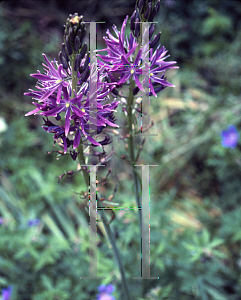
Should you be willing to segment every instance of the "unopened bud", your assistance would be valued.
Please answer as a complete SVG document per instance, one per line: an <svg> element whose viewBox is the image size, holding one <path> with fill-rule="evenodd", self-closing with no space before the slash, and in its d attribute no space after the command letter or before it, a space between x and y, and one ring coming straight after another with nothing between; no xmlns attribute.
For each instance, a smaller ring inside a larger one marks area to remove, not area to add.
<svg viewBox="0 0 241 300"><path fill-rule="evenodd" d="M66 47L67 49L68 55L71 55L73 53L72 49L68 36L66 36L66 40L64 41L66 41L65 45L66 43Z"/></svg>
<svg viewBox="0 0 241 300"><path fill-rule="evenodd" d="M75 26L73 26L73 30L74 36L75 37L77 33L78 28L75 24Z"/></svg>
<svg viewBox="0 0 241 300"><path fill-rule="evenodd" d="M156 46L160 39L161 33L160 31L154 38L152 42L150 44L150 48L154 48Z"/></svg>
<svg viewBox="0 0 241 300"><path fill-rule="evenodd" d="M151 24L149 31L149 40L150 40L154 32L155 28L155 24L153 24L155 23Z"/></svg>
<svg viewBox="0 0 241 300"><path fill-rule="evenodd" d="M89 64L89 55L87 54L85 62L83 68L83 70L84 72Z"/></svg>
<svg viewBox="0 0 241 300"><path fill-rule="evenodd" d="M135 96L139 91L140 90L138 86L136 86L133 90L133 95Z"/></svg>
<svg viewBox="0 0 241 300"><path fill-rule="evenodd" d="M140 14L143 12L144 6L144 0L140 0L138 6Z"/></svg>
<svg viewBox="0 0 241 300"><path fill-rule="evenodd" d="M62 53L64 57L67 62L70 61L66 51L65 45L66 44L62 43Z"/></svg>
<svg viewBox="0 0 241 300"><path fill-rule="evenodd" d="M130 19L130 28L133 32L135 29L135 19L136 11L134 11Z"/></svg>
<svg viewBox="0 0 241 300"><path fill-rule="evenodd" d="M86 35L86 30L82 30L80 38L80 43L82 44L83 41Z"/></svg>
<svg viewBox="0 0 241 300"><path fill-rule="evenodd" d="M85 55L87 50L87 46L88 45L84 44L81 50L79 56L80 54L80 59L84 59L83 58Z"/></svg>
<svg viewBox="0 0 241 300"><path fill-rule="evenodd" d="M146 10L144 15L145 19L148 19L148 17L152 8L152 4L150 3L149 2L147 9L148 10Z"/></svg>
<svg viewBox="0 0 241 300"><path fill-rule="evenodd" d="M74 41L74 34L73 29L74 28L70 27L68 32L68 36L71 42L73 43Z"/></svg>
<svg viewBox="0 0 241 300"><path fill-rule="evenodd" d="M156 10L156 14L159 12L160 8L160 0L158 0L155 8Z"/></svg>
<svg viewBox="0 0 241 300"><path fill-rule="evenodd" d="M156 14L156 10L154 7L153 10L152 10L148 19L149 22L152 22Z"/></svg>
<svg viewBox="0 0 241 300"><path fill-rule="evenodd" d="M135 37L139 37L138 36L140 32L140 25L139 21L140 21L137 17L135 25Z"/></svg>
<svg viewBox="0 0 241 300"><path fill-rule="evenodd" d="M63 55L61 51L60 51L58 55L59 61L63 66L63 68L67 70L69 68L68 64Z"/></svg>
<svg viewBox="0 0 241 300"><path fill-rule="evenodd" d="M75 37L74 46L74 50L77 51L79 50L80 44L80 40L79 36L77 36Z"/></svg>
<svg viewBox="0 0 241 300"><path fill-rule="evenodd" d="M110 91L116 96L118 95L118 91L114 88Z"/></svg>
<svg viewBox="0 0 241 300"><path fill-rule="evenodd" d="M79 53L76 57L75 61L74 70L77 71L78 70L80 65L80 59L81 61Z"/></svg>
<svg viewBox="0 0 241 300"><path fill-rule="evenodd" d="M86 68L86 69L83 74L81 78L81 82L83 82L87 81L87 80L89 76L90 72L89 68Z"/></svg>

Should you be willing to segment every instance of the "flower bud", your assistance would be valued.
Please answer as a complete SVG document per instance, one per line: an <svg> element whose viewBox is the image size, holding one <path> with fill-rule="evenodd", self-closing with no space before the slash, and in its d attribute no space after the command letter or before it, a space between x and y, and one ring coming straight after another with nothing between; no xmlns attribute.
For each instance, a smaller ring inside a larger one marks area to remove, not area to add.
<svg viewBox="0 0 241 300"><path fill-rule="evenodd" d="M78 28L75 24L73 27L74 38L75 37L77 32Z"/></svg>
<svg viewBox="0 0 241 300"><path fill-rule="evenodd" d="M89 64L89 55L87 55L86 58L83 68L83 70L84 72Z"/></svg>
<svg viewBox="0 0 241 300"><path fill-rule="evenodd" d="M138 18L140 21L140 15L137 9L136 12L135 18L136 20L134 21L137 21Z"/></svg>
<svg viewBox="0 0 241 300"><path fill-rule="evenodd" d="M59 61L63 66L63 68L67 70L69 68L68 64L63 55L61 51L60 51L58 55Z"/></svg>
<svg viewBox="0 0 241 300"><path fill-rule="evenodd" d="M84 59L83 58L85 55L87 50L87 46L88 45L84 44L81 50L79 56L80 54L80 59Z"/></svg>
<svg viewBox="0 0 241 300"><path fill-rule="evenodd" d="M156 10L155 7L154 7L150 14L149 18L148 19L149 22L153 22L153 20L156 14Z"/></svg>
<svg viewBox="0 0 241 300"><path fill-rule="evenodd" d="M136 19L135 28L135 37L139 37L138 36L140 32L140 22L139 24L140 20L138 19Z"/></svg>
<svg viewBox="0 0 241 300"><path fill-rule="evenodd" d="M86 35L86 30L83 30L81 33L80 40L81 45Z"/></svg>
<svg viewBox="0 0 241 300"><path fill-rule="evenodd" d="M73 53L71 44L70 43L68 36L66 36L65 42L68 54L69 55L71 55Z"/></svg>
<svg viewBox="0 0 241 300"><path fill-rule="evenodd" d="M152 8L151 2L150 4L149 2L147 9L144 14L145 19L148 19L148 17Z"/></svg>
<svg viewBox="0 0 241 300"><path fill-rule="evenodd" d="M133 90L133 95L135 96L139 91L140 90L138 86L136 86Z"/></svg>
<svg viewBox="0 0 241 300"><path fill-rule="evenodd" d="M74 46L74 50L77 51L79 50L80 46L80 40L79 36L77 36L75 37Z"/></svg>
<svg viewBox="0 0 241 300"><path fill-rule="evenodd" d="M155 25L156 24L152 23L149 30L149 41L151 39L155 29Z"/></svg>
<svg viewBox="0 0 241 300"><path fill-rule="evenodd" d="M68 32L68 36L71 42L73 43L74 41L74 32L72 27L70 27Z"/></svg>
<svg viewBox="0 0 241 300"><path fill-rule="evenodd" d="M89 76L90 72L89 68L86 68L86 69L82 75L81 80L82 83L86 81L87 81L87 80Z"/></svg>
<svg viewBox="0 0 241 300"><path fill-rule="evenodd" d="M156 13L157 14L159 12L160 8L160 0L158 0L156 6L155 5Z"/></svg>
<svg viewBox="0 0 241 300"><path fill-rule="evenodd" d="M134 11L130 19L130 28L133 32L135 29L135 19L136 11Z"/></svg>
<svg viewBox="0 0 241 300"><path fill-rule="evenodd" d="M83 71L83 66L80 66L77 74L77 76L80 80L81 74Z"/></svg>
<svg viewBox="0 0 241 300"><path fill-rule="evenodd" d="M138 6L140 14L143 12L144 6L144 0L140 0Z"/></svg>
<svg viewBox="0 0 241 300"><path fill-rule="evenodd" d="M74 70L77 71L78 70L80 65L80 59L81 61L79 53L76 57L75 61Z"/></svg>
<svg viewBox="0 0 241 300"><path fill-rule="evenodd" d="M160 31L154 38L152 42L150 44L150 48L154 48L156 46L160 39L161 33Z"/></svg>
<svg viewBox="0 0 241 300"><path fill-rule="evenodd" d="M113 88L111 91L116 97L118 94L118 93L117 89Z"/></svg>
<svg viewBox="0 0 241 300"><path fill-rule="evenodd" d="M65 48L65 44L63 42L62 44L62 52L63 56L67 62L70 61Z"/></svg>

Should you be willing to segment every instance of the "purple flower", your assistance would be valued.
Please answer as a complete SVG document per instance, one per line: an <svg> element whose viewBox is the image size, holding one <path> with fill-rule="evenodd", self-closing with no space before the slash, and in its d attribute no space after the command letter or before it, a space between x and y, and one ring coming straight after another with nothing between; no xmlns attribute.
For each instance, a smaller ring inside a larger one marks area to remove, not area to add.
<svg viewBox="0 0 241 300"><path fill-rule="evenodd" d="M229 125L227 129L228 130L223 130L220 135L222 139L221 143L223 147L227 148L231 148L231 149L235 148L238 142L239 136L239 134L235 125Z"/></svg>
<svg viewBox="0 0 241 300"><path fill-rule="evenodd" d="M30 221L29 219L27 226L28 224L28 227L36 226L40 224L41 221L38 219L31 219Z"/></svg>
<svg viewBox="0 0 241 300"><path fill-rule="evenodd" d="M2 298L0 300L10 300L11 295L12 291L12 287L10 285L9 287L5 289L4 287L2 290Z"/></svg>
<svg viewBox="0 0 241 300"><path fill-rule="evenodd" d="M115 300L115 297L110 294L113 293L115 289L115 287L111 284L107 285L107 286L103 284L98 287L99 294L97 296L97 300Z"/></svg>
<svg viewBox="0 0 241 300"><path fill-rule="evenodd" d="M78 97L74 97L73 99L70 99L71 89L69 92L66 87L63 87L63 99L60 99L59 105L47 111L45 111L39 114L46 116L53 116L57 117L58 114L65 111L65 136L67 136L69 131L71 119L70 120L71 115L71 111L77 115L77 116L82 117L84 114L85 116L85 111L78 108L74 105L79 101Z"/></svg>
<svg viewBox="0 0 241 300"><path fill-rule="evenodd" d="M40 99L42 101L46 99L50 96L56 91L57 91L57 105L59 102L61 97L62 87L66 87L70 84L67 80L67 75L63 68L63 64L57 65L59 64L55 61L50 63L45 54L43 54L45 60L47 64L47 67L44 63L43 65L45 69L46 74L44 75L40 73L40 71L39 71L35 74L31 74L29 75L37 79L38 79L38 85L36 87L42 91L42 95ZM54 63L56 64L56 69L54 64Z"/></svg>
<svg viewBox="0 0 241 300"><path fill-rule="evenodd" d="M139 49L137 53L135 51L139 45L132 33L125 38L125 31L128 15L124 20L120 33L114 25L113 27L116 37L112 36L107 29L107 37L103 37L108 48L99 51L107 51L107 55L101 55L97 54L102 61L98 60L99 63L105 66L106 71L110 79L118 85L116 86L122 85L131 78L134 80L138 89L144 91L143 86L144 84L148 89L150 86L150 94L157 97L156 93L160 91L167 86L174 87L174 85L166 81L164 74L167 69L177 68L175 61L167 62L163 61L170 55L166 55L167 51L163 45L161 48L159 44L154 53L153 49L157 43L160 37L160 33L154 37L153 41L144 45L142 49ZM150 72L146 72L149 69L147 64L142 63L143 58L148 58L150 62ZM143 85L142 85L138 77L142 74L146 76L143 77ZM144 37L147 37L149 29L144 31ZM150 60L149 57L149 52L150 54Z"/></svg>
<svg viewBox="0 0 241 300"><path fill-rule="evenodd" d="M116 109L119 102L114 99L111 103L108 94L109 94L114 85L111 83L106 82L106 74L103 66L99 68L95 68L91 65L91 73L86 82L82 83L77 92L74 91L75 96L73 98L70 86L62 86L59 100L58 98L58 92L55 91L46 98L46 90L36 91L31 90L24 94L32 97L39 102L32 102L37 107L25 115L38 114L47 117L43 126L45 131L54 133L54 140L56 141L60 139L60 142L63 143L64 153L67 152L68 147L73 146L73 150L77 148L82 138L82 141L86 140L94 146L102 146L109 142L108 138L98 143L94 137L97 132L99 134L106 126L117 127L119 126L114 123L114 118L113 113ZM61 120L61 125L57 125L47 119L50 117L55 117L57 121ZM59 115L64 112L65 113L64 118ZM74 138L69 138L70 133Z"/></svg>

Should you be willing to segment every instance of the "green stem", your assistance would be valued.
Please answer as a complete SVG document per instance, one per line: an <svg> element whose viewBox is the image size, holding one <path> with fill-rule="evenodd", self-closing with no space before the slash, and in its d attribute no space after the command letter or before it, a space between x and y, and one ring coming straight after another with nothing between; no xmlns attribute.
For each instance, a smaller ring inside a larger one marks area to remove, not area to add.
<svg viewBox="0 0 241 300"><path fill-rule="evenodd" d="M140 187L137 170L134 166L136 162L135 157L134 145L133 128L132 130L133 122L133 111L132 113L133 107L134 98L133 94L133 90L135 86L135 82L131 77L130 82L129 93L127 101L127 108L128 128L129 135L128 140L128 148L132 167L133 177L134 177L135 195L137 207L139 208L138 211L139 221L140 231L141 233L142 223L142 213L140 207L141 207L140 192Z"/></svg>
<svg viewBox="0 0 241 300"><path fill-rule="evenodd" d="M123 288L124 295L124 299L128 300L132 299L129 292L126 278L124 269L119 252L119 251L116 245L115 238L109 224L104 210L99 210L99 213L103 222L106 233L110 242L111 243L115 258L118 264L119 270L121 275ZM77 149L78 149L78 158L81 165L85 165L85 159L83 151L82 141L80 141L80 143ZM86 171L82 169L82 171L86 185L89 186L89 176ZM102 207L101 203L97 194L97 207Z"/></svg>

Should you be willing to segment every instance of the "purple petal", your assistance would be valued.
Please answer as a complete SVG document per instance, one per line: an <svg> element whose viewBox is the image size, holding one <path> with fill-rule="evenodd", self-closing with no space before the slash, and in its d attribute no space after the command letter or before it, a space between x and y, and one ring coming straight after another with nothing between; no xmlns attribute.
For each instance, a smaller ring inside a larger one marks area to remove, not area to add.
<svg viewBox="0 0 241 300"><path fill-rule="evenodd" d="M100 144L91 137L92 136L87 135L87 134L84 129L84 125L82 121L81 120L81 125L82 131L86 138L93 144L97 146L101 146L101 144Z"/></svg>
<svg viewBox="0 0 241 300"><path fill-rule="evenodd" d="M150 80L149 85L150 89L152 93L156 98L157 96L155 92L152 82Z"/></svg>
<svg viewBox="0 0 241 300"><path fill-rule="evenodd" d="M59 104L60 103L62 88L62 86L59 86L57 94L57 99L56 103Z"/></svg>
<svg viewBox="0 0 241 300"><path fill-rule="evenodd" d="M106 293L110 293L109 294L114 292L115 288L112 284L108 284L110 285L107 285L106 289Z"/></svg>
<svg viewBox="0 0 241 300"><path fill-rule="evenodd" d="M45 93L40 99L40 101L45 100L54 93L57 88L58 88L59 84L58 84L55 86L51 87L51 90Z"/></svg>
<svg viewBox="0 0 241 300"><path fill-rule="evenodd" d="M129 73L125 75L118 81L118 84L122 84L128 80L131 76L131 74Z"/></svg>
<svg viewBox="0 0 241 300"><path fill-rule="evenodd" d="M57 77L58 74L52 63L50 63L46 55L44 54L42 54L46 62L49 67L49 68L54 76Z"/></svg>
<svg viewBox="0 0 241 300"><path fill-rule="evenodd" d="M72 105L71 108L71 109L77 116L82 117L85 115L86 115L86 113L82 111L78 108Z"/></svg>
<svg viewBox="0 0 241 300"><path fill-rule="evenodd" d="M140 49L138 53L134 62L134 65L138 65L139 62L142 54L142 50Z"/></svg>
<svg viewBox="0 0 241 300"><path fill-rule="evenodd" d="M48 116L52 116L56 117L58 113L62 112L65 108L66 107L62 105L60 106L45 112L39 113L42 115Z"/></svg>
<svg viewBox="0 0 241 300"><path fill-rule="evenodd" d="M133 76L134 79L136 84L140 90L143 90L141 91L145 92L145 90L141 84L137 75L134 73Z"/></svg>
<svg viewBox="0 0 241 300"><path fill-rule="evenodd" d="M56 79L51 79L51 77L47 75L45 75L38 73L34 73L36 74L30 74L30 76L42 81L56 81Z"/></svg>
<svg viewBox="0 0 241 300"><path fill-rule="evenodd" d="M121 59L125 65L125 66L129 67L130 65L129 61L128 61L124 55L123 56L122 54Z"/></svg>
<svg viewBox="0 0 241 300"><path fill-rule="evenodd" d="M101 120L105 122L105 124L106 124L113 127L119 127L119 126L113 123L107 119L102 116L98 115L98 116L100 119Z"/></svg>
<svg viewBox="0 0 241 300"><path fill-rule="evenodd" d="M65 118L65 136L67 137L69 131L70 125L70 117L71 111L69 106L66 111Z"/></svg>
<svg viewBox="0 0 241 300"><path fill-rule="evenodd" d="M80 131L81 130L77 129L74 140L73 145L73 149L77 148L80 142L81 134L80 135Z"/></svg>
<svg viewBox="0 0 241 300"><path fill-rule="evenodd" d="M128 15L127 15L124 21L122 26L120 35L119 39L121 40L122 44L124 43L125 33L126 26L128 18Z"/></svg>
<svg viewBox="0 0 241 300"><path fill-rule="evenodd" d="M151 79L156 82L166 86L173 87L174 87L176 86L172 84L163 79L161 79L155 76L151 76Z"/></svg>
<svg viewBox="0 0 241 300"><path fill-rule="evenodd" d="M67 146L66 137L64 136L61 138L63 139L64 149L64 153L68 152L67 151Z"/></svg>
<svg viewBox="0 0 241 300"><path fill-rule="evenodd" d="M227 148L231 148L231 149L235 148L238 142L239 136L239 134L236 127L233 125L229 125L227 129L228 130L223 130L220 135L221 135L222 140L221 143L223 147Z"/></svg>
<svg viewBox="0 0 241 300"><path fill-rule="evenodd" d="M36 113L41 109L37 108L25 114L25 116L28 116Z"/></svg>
<svg viewBox="0 0 241 300"><path fill-rule="evenodd" d="M10 285L9 287L5 289L4 287L2 290L2 300L10 300L10 299L12 292L12 288Z"/></svg>

